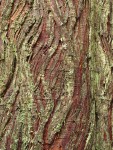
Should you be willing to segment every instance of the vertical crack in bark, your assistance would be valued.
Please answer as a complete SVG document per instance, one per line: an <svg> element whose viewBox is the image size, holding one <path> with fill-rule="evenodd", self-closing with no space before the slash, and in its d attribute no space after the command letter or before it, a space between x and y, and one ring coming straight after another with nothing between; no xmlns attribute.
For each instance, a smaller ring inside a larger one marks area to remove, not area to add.
<svg viewBox="0 0 113 150"><path fill-rule="evenodd" d="M18 141L17 148L15 149L20 150L22 149L22 126L24 125L21 125L19 130L18 137Z"/></svg>
<svg viewBox="0 0 113 150"><path fill-rule="evenodd" d="M12 64L12 69L7 81L5 85L5 89L1 92L0 96L3 97L4 97L7 91L10 87L11 83L12 83L15 71L16 67L16 62L17 64L16 59L16 57L14 57Z"/></svg>
<svg viewBox="0 0 113 150"><path fill-rule="evenodd" d="M108 128L110 140L112 142L113 135L112 134L112 114L113 102L113 98L110 103L110 105L108 111Z"/></svg>

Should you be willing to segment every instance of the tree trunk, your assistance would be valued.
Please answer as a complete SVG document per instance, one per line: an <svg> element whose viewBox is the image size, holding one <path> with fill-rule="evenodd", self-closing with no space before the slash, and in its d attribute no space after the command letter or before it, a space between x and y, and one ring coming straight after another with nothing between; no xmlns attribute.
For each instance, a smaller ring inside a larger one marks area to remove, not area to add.
<svg viewBox="0 0 113 150"><path fill-rule="evenodd" d="M112 113L113 101L113 11L113 1L111 0L102 1L96 0L88 1L90 0L15 0L2 0L0 7L0 28L1 32L0 47L0 149L3 150L112 150L113 146L113 138L112 134L113 124Z"/></svg>

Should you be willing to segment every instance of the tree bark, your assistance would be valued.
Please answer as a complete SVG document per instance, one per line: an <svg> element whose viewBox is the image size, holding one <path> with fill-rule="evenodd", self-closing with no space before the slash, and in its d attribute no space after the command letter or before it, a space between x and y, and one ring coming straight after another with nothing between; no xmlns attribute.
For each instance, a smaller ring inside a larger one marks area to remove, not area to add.
<svg viewBox="0 0 113 150"><path fill-rule="evenodd" d="M9 0L2 0L0 3L0 37L1 35L0 42L0 149L3 150L105 150L113 150L113 137L112 133L113 125L112 113L113 103L113 11L112 13L113 5L112 0L101 1L97 0L94 1L84 0Z"/></svg>

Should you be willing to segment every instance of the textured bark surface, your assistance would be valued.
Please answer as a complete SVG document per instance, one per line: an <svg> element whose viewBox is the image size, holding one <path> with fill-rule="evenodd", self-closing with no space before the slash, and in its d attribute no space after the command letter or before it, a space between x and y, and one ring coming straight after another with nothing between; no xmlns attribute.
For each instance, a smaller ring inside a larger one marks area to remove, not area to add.
<svg viewBox="0 0 113 150"><path fill-rule="evenodd" d="M91 0L93 1L85 0L2 0L0 6L0 89L0 149L3 150L113 150L113 137L112 133L113 125L112 112L113 104L113 10L113 0Z"/></svg>

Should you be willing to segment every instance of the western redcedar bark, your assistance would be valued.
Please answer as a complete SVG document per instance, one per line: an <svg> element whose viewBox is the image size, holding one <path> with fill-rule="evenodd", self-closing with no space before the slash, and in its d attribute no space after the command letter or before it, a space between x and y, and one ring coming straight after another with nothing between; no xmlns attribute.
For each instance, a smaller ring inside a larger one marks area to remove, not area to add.
<svg viewBox="0 0 113 150"><path fill-rule="evenodd" d="M112 112L113 102L113 11L112 13L113 5L112 0L101 1L97 0L94 1L84 0L9 0L2 0L0 3L0 72L0 149L3 150L104 150L112 150L113 146L112 132L113 126Z"/></svg>

